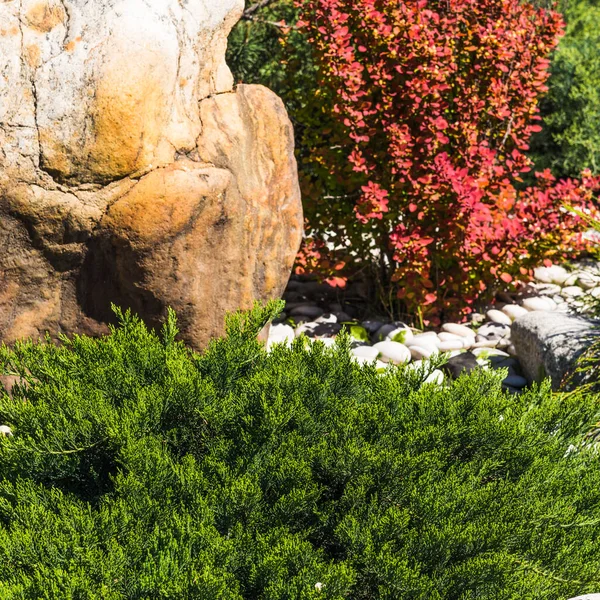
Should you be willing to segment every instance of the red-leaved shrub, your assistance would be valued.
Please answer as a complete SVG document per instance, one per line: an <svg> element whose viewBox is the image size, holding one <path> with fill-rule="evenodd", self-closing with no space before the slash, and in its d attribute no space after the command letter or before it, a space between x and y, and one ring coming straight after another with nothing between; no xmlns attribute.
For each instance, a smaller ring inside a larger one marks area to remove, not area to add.
<svg viewBox="0 0 600 600"><path fill-rule="evenodd" d="M585 174L580 181L555 181L548 172L538 174L536 186L524 187L520 175L531 169L526 153L531 134L539 130L538 98L546 89L550 53L556 45L564 27L560 15L517 0L297 0L302 11L299 27L308 34L320 68L322 90L328 90L332 112L347 134L342 150L358 182L359 194L342 202L320 199L317 211L321 223L342 218L350 240L372 236L382 247L388 282L410 310L427 307L430 312L469 310L475 300L501 280L507 282L525 273L542 260L570 256L582 249L579 218L561 208L564 202L590 211L597 181ZM317 265L319 244L313 240L299 259ZM330 164L331 173L344 166ZM323 232L313 224L315 238ZM340 261L329 261L339 269Z"/></svg>

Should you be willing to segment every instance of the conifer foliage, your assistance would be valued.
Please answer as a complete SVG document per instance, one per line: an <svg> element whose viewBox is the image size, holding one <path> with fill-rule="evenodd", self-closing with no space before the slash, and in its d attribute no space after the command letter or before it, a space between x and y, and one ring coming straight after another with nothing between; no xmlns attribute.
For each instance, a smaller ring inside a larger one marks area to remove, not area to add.
<svg viewBox="0 0 600 600"><path fill-rule="evenodd" d="M385 375L351 361L344 335L333 349L316 342L309 350L300 338L289 348L276 346L269 355L257 340L257 331L281 309L274 304L229 317L227 338L214 342L203 355L195 355L176 340L177 324L172 313L159 336L130 314L120 314L120 325L104 338L74 337L58 346L25 342L0 350L1 371L17 377L17 384L0 398L0 423L10 426L14 436L0 439L0 597L4 599L344 599L560 599L600 588L600 463L591 449L566 452L599 416L596 396L553 396L545 386L516 399L503 393L499 377L483 372L464 377L445 389L422 383L426 373L398 368Z"/></svg>

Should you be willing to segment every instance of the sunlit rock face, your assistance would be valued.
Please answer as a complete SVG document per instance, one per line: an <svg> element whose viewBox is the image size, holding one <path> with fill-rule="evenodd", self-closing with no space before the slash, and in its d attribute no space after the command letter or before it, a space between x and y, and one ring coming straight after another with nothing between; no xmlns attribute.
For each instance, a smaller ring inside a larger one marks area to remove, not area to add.
<svg viewBox="0 0 600 600"><path fill-rule="evenodd" d="M279 296L285 285L301 238L302 216L291 126L280 99L261 86L234 86L225 58L227 36L243 10L243 0L6 0L0 3L0 306L0 336L6 341L45 332L100 332L111 319L110 302L133 308L154 325L171 305L179 312L184 338L197 348L222 331L223 315L228 311L249 306L253 300Z"/></svg>

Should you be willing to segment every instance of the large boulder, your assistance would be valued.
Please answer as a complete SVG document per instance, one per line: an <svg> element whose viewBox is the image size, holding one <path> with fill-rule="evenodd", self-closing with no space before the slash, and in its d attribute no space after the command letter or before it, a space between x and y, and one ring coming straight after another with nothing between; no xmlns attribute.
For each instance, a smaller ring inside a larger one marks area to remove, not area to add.
<svg viewBox="0 0 600 600"><path fill-rule="evenodd" d="M228 34L243 10L244 0L213 0L209 3L174 0L10 0L0 3L0 338L4 341L63 332L99 333L112 320L111 303L134 309L153 325L162 320L169 305L178 312L183 336L193 347L204 347L209 339L222 333L225 312L249 307L253 301L279 297L284 290L302 235L302 214L291 126L281 100L261 86L234 86L224 59Z"/></svg>
<svg viewBox="0 0 600 600"><path fill-rule="evenodd" d="M566 375L571 375L576 367L577 360L596 342L600 341L600 323L583 317L556 312L534 311L515 320L512 325L511 337L524 373L529 381L540 381L548 376L551 380L553 388L558 389L565 380ZM571 379L571 384L582 383L585 378L585 373Z"/></svg>

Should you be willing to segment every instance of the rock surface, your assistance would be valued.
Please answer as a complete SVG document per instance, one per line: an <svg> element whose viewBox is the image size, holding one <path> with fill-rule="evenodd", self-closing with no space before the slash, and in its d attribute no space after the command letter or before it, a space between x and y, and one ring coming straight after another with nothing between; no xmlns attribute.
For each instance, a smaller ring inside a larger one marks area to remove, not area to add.
<svg viewBox="0 0 600 600"><path fill-rule="evenodd" d="M243 11L243 0L182 3L177 0L99 0L93 3L71 0L0 1L0 325L2 341L62 332L100 333L112 318L110 302L134 309L151 324L159 323L169 305L178 312L183 338L194 347L203 347L211 337L222 333L225 312L250 306L254 300L281 297L302 235L302 214L290 122L279 98L261 86L240 86L233 91L233 79L224 59L228 33Z"/></svg>
<svg viewBox="0 0 600 600"><path fill-rule="evenodd" d="M558 388L566 375L573 367L578 357L593 343L600 340L600 332L599 323L583 317L551 312L539 311L519 318L512 324L512 339L519 357L524 374L529 381L539 381L550 376L554 390Z"/></svg>

